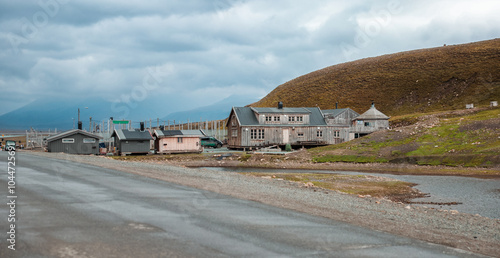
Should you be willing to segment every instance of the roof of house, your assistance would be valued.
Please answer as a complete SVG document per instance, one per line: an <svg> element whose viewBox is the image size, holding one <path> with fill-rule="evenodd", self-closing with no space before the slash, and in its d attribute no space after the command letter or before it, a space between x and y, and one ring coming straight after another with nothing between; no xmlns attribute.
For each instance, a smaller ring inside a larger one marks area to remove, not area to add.
<svg viewBox="0 0 500 258"><path fill-rule="evenodd" d="M309 124L304 124L304 126L322 126L327 125L319 108L316 107L312 108L285 108L281 109L275 108L262 108L240 107L233 107L233 109L240 124L240 125L245 126L257 125L262 126L290 126L285 124L281 125L272 124L272 125L259 124L259 122L255 114L256 113L268 113L291 114L309 114ZM295 124L292 126L302 126L299 124ZM277 111L280 110L280 112Z"/></svg>
<svg viewBox="0 0 500 258"><path fill-rule="evenodd" d="M70 130L47 138L47 141L50 142L66 137L72 135L77 134L81 134L91 138L99 139L103 138L101 137L96 135L79 129L72 129L74 130Z"/></svg>
<svg viewBox="0 0 500 258"><path fill-rule="evenodd" d="M185 136L198 137L205 136L205 135L202 130L155 130L154 133L157 137L161 138L173 136Z"/></svg>
<svg viewBox="0 0 500 258"><path fill-rule="evenodd" d="M153 139L149 131L132 130L122 129L115 129L111 137L117 136L119 140L153 140Z"/></svg>
<svg viewBox="0 0 500 258"><path fill-rule="evenodd" d="M260 108L256 107L254 108L250 108L252 109L257 113L259 114L264 113L271 113L286 114L290 113L297 114L307 114L311 112L306 108L301 107L297 108L290 107L290 108L285 107L280 109L281 108Z"/></svg>
<svg viewBox="0 0 500 258"><path fill-rule="evenodd" d="M334 109L322 110L323 114L328 115L333 115L335 117L347 111L350 111L358 115L360 115L357 112L349 108L344 108L342 109Z"/></svg>
<svg viewBox="0 0 500 258"><path fill-rule="evenodd" d="M383 119L387 119L391 118L387 116L375 108L375 105L372 104L371 108L367 111L361 115L356 118L358 120L370 120Z"/></svg>

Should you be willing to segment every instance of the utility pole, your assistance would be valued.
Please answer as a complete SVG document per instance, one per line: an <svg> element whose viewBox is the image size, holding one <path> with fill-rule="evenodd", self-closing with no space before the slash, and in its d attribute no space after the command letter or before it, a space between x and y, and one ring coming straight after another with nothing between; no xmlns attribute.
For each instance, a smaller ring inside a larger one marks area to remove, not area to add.
<svg viewBox="0 0 500 258"><path fill-rule="evenodd" d="M89 132L91 132L92 118L93 117L88 118L90 119L89 126Z"/></svg>

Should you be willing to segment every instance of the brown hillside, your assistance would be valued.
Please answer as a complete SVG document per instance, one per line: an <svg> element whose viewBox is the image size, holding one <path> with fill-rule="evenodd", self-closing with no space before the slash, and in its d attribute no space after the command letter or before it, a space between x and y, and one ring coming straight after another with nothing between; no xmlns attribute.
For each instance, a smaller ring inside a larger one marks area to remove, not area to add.
<svg viewBox="0 0 500 258"><path fill-rule="evenodd" d="M334 108L335 102L339 101L339 108L349 107L359 112L365 112L373 99L378 109L391 116L420 112L425 112L464 108L465 104L472 103L476 105L488 105L491 100L500 100L500 39L486 41L405 52L364 59L332 66L304 75L279 86L261 100L251 105L257 107L274 107L278 101L283 101L286 107L313 106L317 105L323 109L329 109Z"/></svg>

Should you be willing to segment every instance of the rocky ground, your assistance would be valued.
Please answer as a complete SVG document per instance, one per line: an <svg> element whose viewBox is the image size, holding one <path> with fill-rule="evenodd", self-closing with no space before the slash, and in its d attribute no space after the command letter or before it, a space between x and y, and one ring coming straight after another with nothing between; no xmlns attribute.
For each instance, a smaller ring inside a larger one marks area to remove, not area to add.
<svg viewBox="0 0 500 258"><path fill-rule="evenodd" d="M257 155L247 156L231 156L218 160L202 155L188 158L189 162L185 163L178 159L173 161L164 156L165 160L149 160L145 162L115 160L107 157L83 156L40 152L34 154L48 157L76 161L131 173L207 190L215 194L222 194L255 201L283 208L290 209L391 233L454 247L468 251L493 256L500 256L500 220L483 217L478 215L461 213L451 210L441 210L418 207L386 199L344 194L336 191L316 187L312 185L271 178L251 177L235 173L187 168L182 166L232 165L241 163L259 165L280 164L275 167L284 167L291 166L312 168L307 164L301 164L300 153L295 156L282 157L283 161L274 160L270 157L265 158ZM376 165L359 165L359 170L374 169ZM340 169L343 165L338 163L335 168ZM378 170L384 170L384 167L377 167ZM409 170L418 168L408 167ZM391 170L399 170L392 167Z"/></svg>

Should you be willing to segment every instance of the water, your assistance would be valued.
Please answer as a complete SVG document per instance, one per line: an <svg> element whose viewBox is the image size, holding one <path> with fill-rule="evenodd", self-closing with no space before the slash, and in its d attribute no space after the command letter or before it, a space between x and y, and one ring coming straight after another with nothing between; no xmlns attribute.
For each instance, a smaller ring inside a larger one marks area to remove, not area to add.
<svg viewBox="0 0 500 258"><path fill-rule="evenodd" d="M500 179L481 179L468 177L450 176L406 175L383 174L343 171L305 170L271 169L247 168L241 168L207 167L204 169L234 172L259 172L282 173L328 173L358 175L370 175L391 178L403 181L418 184L414 187L423 193L427 193L431 196L424 198L413 199L414 202L453 203L461 203L454 205L412 204L415 205L441 209L456 210L463 213L478 214L485 217L500 219Z"/></svg>

